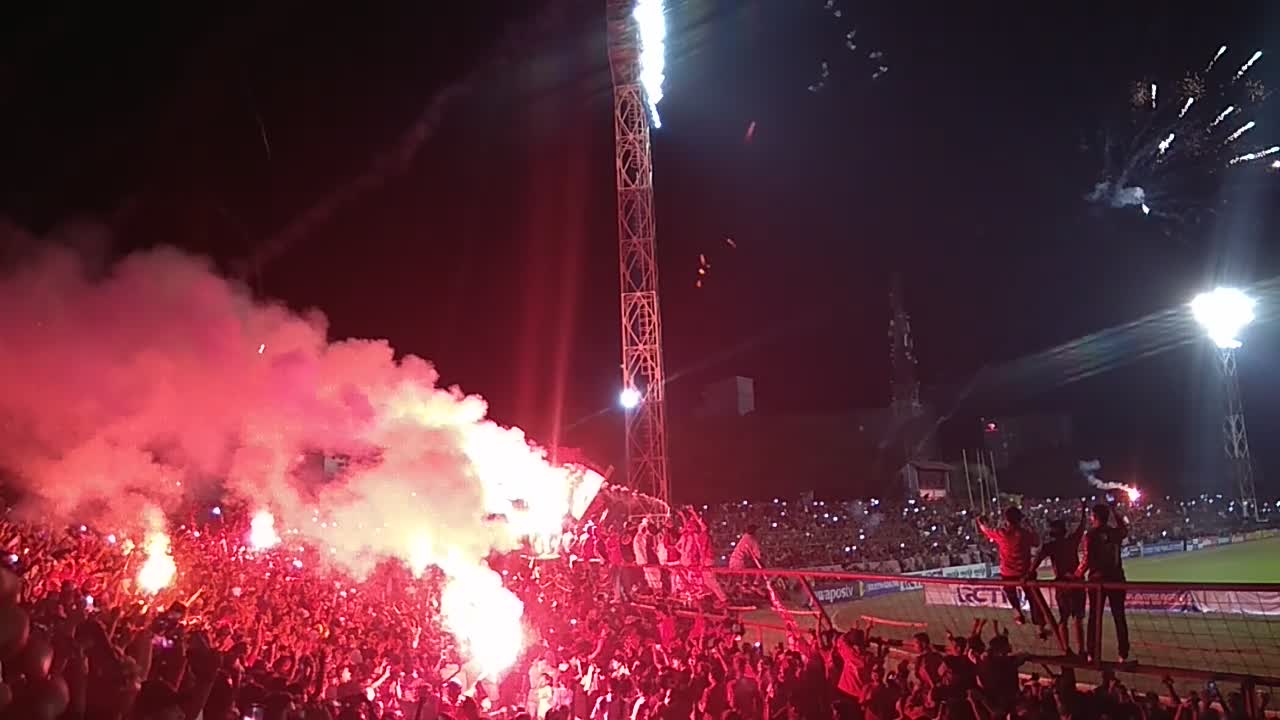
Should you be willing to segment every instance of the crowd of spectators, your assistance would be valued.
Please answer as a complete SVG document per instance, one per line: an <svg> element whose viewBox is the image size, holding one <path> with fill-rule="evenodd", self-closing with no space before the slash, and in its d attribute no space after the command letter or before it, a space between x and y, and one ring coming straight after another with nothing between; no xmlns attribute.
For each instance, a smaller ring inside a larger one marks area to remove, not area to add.
<svg viewBox="0 0 1280 720"><path fill-rule="evenodd" d="M861 500L840 502L809 499L744 501L702 507L719 561L725 562L741 536L753 527L767 565L774 567L808 567L839 566L847 570L883 573L911 572L996 560L992 545L983 541L973 521L984 513L966 503L946 502ZM1188 500L1142 496L1129 503L1127 515L1132 523L1130 542L1156 542L1188 539L1207 534L1233 531L1249 525L1233 501L1211 494ZM1082 497L1020 500L1030 527L1046 536L1048 523L1056 518L1075 518ZM987 519L995 520L999 510L992 507Z"/></svg>
<svg viewBox="0 0 1280 720"><path fill-rule="evenodd" d="M209 720L376 719L647 720L797 718L1175 717L1243 717L1244 696L1165 698L1133 693L1110 677L1094 690L1079 689L1071 676L1020 678L1021 659L1000 629L984 635L981 624L935 647L927 635L905 644L881 639L872 628L792 632L775 648L749 643L731 613L684 611L660 603L653 609L622 601L618 588L624 538L634 546L634 530L588 531L596 547L590 561L493 559L525 606L526 650L510 671L499 677L480 677L440 623L440 576L413 577L403 566L389 561L358 582L330 566L315 550L282 547L263 553L246 549L247 519L228 514L169 527L178 576L158 595L141 592L134 581L140 554L128 540L81 527L62 528L8 521L0 526L0 661L0 719L29 718ZM738 523L761 525L762 558L799 565L816 561L806 550L784 555L778 540L809 533L815 544L864 535L858 562L882 562L905 544L918 556L973 553L968 523L932 505L869 503L856 513L848 505L779 503L737 505L705 513L726 557ZM701 516L683 513L684 526L645 531L674 538L673 552L711 545ZM1162 506L1150 510L1153 534L1176 533L1178 523L1201 530L1211 523L1201 511L1169 512ZM1055 513L1053 504L1026 504L1033 518Z"/></svg>

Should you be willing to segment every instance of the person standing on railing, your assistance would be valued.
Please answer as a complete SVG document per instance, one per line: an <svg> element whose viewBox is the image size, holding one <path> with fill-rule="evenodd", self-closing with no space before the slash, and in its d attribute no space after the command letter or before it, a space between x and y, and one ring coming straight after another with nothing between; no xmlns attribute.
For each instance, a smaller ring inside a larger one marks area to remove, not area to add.
<svg viewBox="0 0 1280 720"><path fill-rule="evenodd" d="M1023 511L1015 506L1011 506L1004 511L1005 524L999 528L990 528L980 516L976 520L978 528L986 537L997 545L999 555L1000 575L1002 579L1024 582L1032 567L1032 550L1041 543L1037 533L1023 525ZM1015 611L1017 624L1022 625L1026 623L1019 594L1019 586L1009 585L1004 588L1006 598ZM1045 620L1039 603L1027 593L1033 623L1039 627L1042 636L1046 636Z"/></svg>
<svg viewBox="0 0 1280 720"><path fill-rule="evenodd" d="M682 551L682 561L692 567L706 567L712 565L712 541L709 529L705 521L693 508L689 506L685 519L685 528L689 529L688 542ZM729 599L712 570L701 571L700 581L703 588L710 591L723 606ZM693 582L698 583L697 578Z"/></svg>
<svg viewBox="0 0 1280 720"><path fill-rule="evenodd" d="M1085 535L1083 558L1078 572L1090 583L1122 583L1126 581L1122 559L1122 545L1128 534L1128 524L1116 508L1100 503L1091 508L1092 525ZM1109 604L1117 636L1117 647L1120 663L1127 662L1130 650L1129 636L1125 611L1125 592L1124 588L1089 588L1088 653L1091 660L1099 660L1103 603ZM1113 515L1115 520L1115 526L1108 525Z"/></svg>
<svg viewBox="0 0 1280 720"><path fill-rule="evenodd" d="M1038 569L1045 559L1049 559L1054 572L1054 581L1078 581L1082 579L1078 572L1080 567L1080 546L1084 535L1088 509L1087 502L1081 501L1079 522L1075 529L1068 533L1065 519L1057 518L1050 522L1050 541L1043 545L1032 562L1032 567L1027 579L1035 580ZM1065 634L1069 625L1074 628L1075 647L1078 652L1086 652L1083 622L1085 615L1085 593L1083 589L1057 588L1054 593L1059 612L1060 624ZM1069 653L1071 647L1064 636L1063 640Z"/></svg>
<svg viewBox="0 0 1280 720"><path fill-rule="evenodd" d="M661 569L655 565L652 531L649 519L645 518L641 522L633 541L633 548L636 564L643 566L643 575L648 586L655 596L662 595L662 580Z"/></svg>
<svg viewBox="0 0 1280 720"><path fill-rule="evenodd" d="M608 567L609 579L612 592L612 598L614 602L621 602L629 599L623 577L624 570L623 566L625 561L622 550L622 543L619 533L609 531L603 527L600 531L603 537L603 554Z"/></svg>
<svg viewBox="0 0 1280 720"><path fill-rule="evenodd" d="M761 546L755 536L758 531L757 525L749 525L732 552L729 562L730 569L758 569L763 567Z"/></svg>
<svg viewBox="0 0 1280 720"><path fill-rule="evenodd" d="M763 568L762 548L756 537L758 529L756 525L752 524L747 526L746 530L732 552L729 559L729 568L735 570ZM761 577L744 577L739 588L747 588L759 590L767 584Z"/></svg>

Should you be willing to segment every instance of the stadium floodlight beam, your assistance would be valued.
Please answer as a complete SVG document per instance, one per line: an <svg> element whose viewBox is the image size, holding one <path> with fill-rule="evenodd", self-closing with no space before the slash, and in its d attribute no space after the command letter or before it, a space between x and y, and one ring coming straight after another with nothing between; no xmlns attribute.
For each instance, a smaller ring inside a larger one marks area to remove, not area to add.
<svg viewBox="0 0 1280 720"><path fill-rule="evenodd" d="M1235 288L1219 287L1195 297L1191 304L1192 315L1204 329L1217 348L1224 385L1225 412L1223 430L1224 449L1230 471L1234 476L1240 498L1242 515L1259 521L1254 473L1250 455L1237 369L1236 352L1242 345L1239 335L1254 319L1256 302L1243 291Z"/></svg>

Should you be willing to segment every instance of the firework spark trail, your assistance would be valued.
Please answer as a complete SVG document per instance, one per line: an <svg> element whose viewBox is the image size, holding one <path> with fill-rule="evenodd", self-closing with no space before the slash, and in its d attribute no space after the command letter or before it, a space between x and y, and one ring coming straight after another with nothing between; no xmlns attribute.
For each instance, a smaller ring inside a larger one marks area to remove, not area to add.
<svg viewBox="0 0 1280 720"><path fill-rule="evenodd" d="M1227 50L1227 45L1221 45L1213 57L1209 62L1205 69L1206 73L1212 70L1218 59L1220 59Z"/></svg>
<svg viewBox="0 0 1280 720"><path fill-rule="evenodd" d="M870 78L875 81L884 76L890 70L885 51L874 49L865 52L865 59L871 67ZM859 45L856 40L858 32L858 27L849 27L842 22L838 24L843 31L843 45L844 49L859 56L863 55L859 50ZM808 85L808 90L813 93L819 93L826 88L831 75L829 62L824 58L819 61L820 75L816 80ZM844 17L841 9L836 7L834 0L829 0L824 5L823 10L839 21Z"/></svg>
<svg viewBox="0 0 1280 720"><path fill-rule="evenodd" d="M1213 211L1203 193L1225 181L1216 172L1256 157L1232 146L1259 126L1258 106L1267 99L1267 91L1256 78L1240 84L1233 79L1249 69L1263 54L1259 50L1237 72L1218 62L1226 53L1226 45L1220 46L1203 73L1190 73L1171 86L1157 78L1146 78L1130 87L1127 139L1122 140L1108 132L1101 150L1102 169L1091 190L1084 195L1086 201L1114 209L1134 208L1146 215L1177 222L1189 221ZM1217 128L1231 118L1234 130ZM1159 102L1160 83L1165 85L1164 102ZM1258 153L1257 146L1247 149Z"/></svg>
<svg viewBox="0 0 1280 720"><path fill-rule="evenodd" d="M495 49L492 60L475 67L462 78L441 88L428 99L420 112L391 145L372 157L364 170L325 192L311 205L291 218L280 230L264 239L245 257L239 261L239 278L244 280L290 251L293 246L327 223L341 210L367 194L380 188L395 176L408 170L426 144L441 127L445 112L459 99L470 93L487 73L496 68L504 68L526 60L529 46L533 39L546 34L548 27L553 27L564 12L562 4L550 3L529 22L506 28ZM265 126L260 124L263 140L270 160L270 147L266 137Z"/></svg>
<svg viewBox="0 0 1280 720"><path fill-rule="evenodd" d="M665 80L665 49L666 27L663 0L637 0L633 12L633 16L639 29L641 50L640 55L640 81L644 88L654 128L661 128L661 122L657 107L663 96L663 84Z"/></svg>
<svg viewBox="0 0 1280 720"><path fill-rule="evenodd" d="M213 274L210 263L166 248L127 257L106 273L90 275L71 252L53 249L0 278L0 432L0 466L30 500L17 510L139 534L157 567L139 580L142 587L168 586L162 526L138 514L139 506L168 511L195 497L224 496L274 517L273 531L316 547L336 566L360 578L383 559L440 566L450 586L492 610L494 626L471 626L465 618L446 618L475 658L492 672L523 643L510 616L517 603L482 563L491 551L512 551L528 541L559 535L562 521L575 508L583 507L583 471L551 466L519 429L502 427L487 419L484 399L441 386L433 366L411 355L401 358L383 341L353 340L329 343L325 319L316 312L300 317L279 304L255 303L247 289ZM316 451L362 458L331 483L307 484L293 472L299 457Z"/></svg>
<svg viewBox="0 0 1280 720"><path fill-rule="evenodd" d="M1255 127L1256 123L1253 121L1249 121L1228 136L1224 142L1228 144L1233 142L1245 133Z"/></svg>
<svg viewBox="0 0 1280 720"><path fill-rule="evenodd" d="M1263 158L1276 153L1280 151L1280 146L1273 146L1264 150L1257 151L1234 157L1229 161L1229 165L1234 165L1245 162L1249 162Z"/></svg>
<svg viewBox="0 0 1280 720"><path fill-rule="evenodd" d="M1261 50L1256 50L1247 62L1242 65L1233 78L1233 81L1238 80L1245 75L1252 66L1263 54Z"/></svg>
<svg viewBox="0 0 1280 720"><path fill-rule="evenodd" d="M1222 120L1231 117L1235 112L1235 105L1228 105L1218 114L1216 118L1213 118L1213 122L1207 125L1212 129L1222 124Z"/></svg>

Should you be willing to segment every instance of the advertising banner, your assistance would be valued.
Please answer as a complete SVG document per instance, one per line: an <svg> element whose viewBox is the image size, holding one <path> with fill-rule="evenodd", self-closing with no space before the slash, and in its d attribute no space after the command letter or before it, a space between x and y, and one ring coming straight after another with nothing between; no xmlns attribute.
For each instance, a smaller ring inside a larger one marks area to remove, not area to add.
<svg viewBox="0 0 1280 720"><path fill-rule="evenodd" d="M1154 556L1184 551L1184 543L1181 541L1172 541L1149 544L1145 544L1141 546L1141 555L1145 557Z"/></svg>
<svg viewBox="0 0 1280 720"><path fill-rule="evenodd" d="M1126 594L1125 604L1126 610L1133 611L1180 612L1197 612L1198 608L1190 591L1171 590L1173 591L1131 591Z"/></svg>
<svg viewBox="0 0 1280 720"><path fill-rule="evenodd" d="M1141 545L1124 545L1121 549L1121 557L1124 559L1129 559L1139 557L1142 553Z"/></svg>
<svg viewBox="0 0 1280 720"><path fill-rule="evenodd" d="M1240 614L1264 616L1280 616L1280 592L1226 591L1194 591L1190 590L1148 591L1129 591L1126 595L1126 610L1143 612L1206 613ZM925 604L977 608L1003 608L1008 606L1001 586L958 585L928 585L925 589Z"/></svg>
<svg viewBox="0 0 1280 720"><path fill-rule="evenodd" d="M976 578L984 579L990 576L990 567L985 563L972 564L912 572L905 575L912 577L939 577L965 579ZM923 583L908 581L866 581L861 583L861 597L873 597L893 593L919 590L925 587Z"/></svg>
<svg viewBox="0 0 1280 720"><path fill-rule="evenodd" d="M889 581L862 581L860 584L860 593L862 597L875 597L888 594L912 590L917 590L923 587L921 584L911 582Z"/></svg>
<svg viewBox="0 0 1280 720"><path fill-rule="evenodd" d="M961 565L908 573L906 575L922 577L969 578L989 578L989 566L985 563L975 563L977 564Z"/></svg>
<svg viewBox="0 0 1280 720"><path fill-rule="evenodd" d="M949 585L928 585L925 589L925 596L926 604L978 608L987 608L1008 607L1008 602L1001 587L995 586Z"/></svg>
<svg viewBox="0 0 1280 720"><path fill-rule="evenodd" d="M951 578L986 578L991 576L991 568L986 562L966 565L956 566L942 569L942 577Z"/></svg>
<svg viewBox="0 0 1280 720"><path fill-rule="evenodd" d="M812 579L809 583L815 595L821 603L850 601L857 599L860 595L860 582L851 580ZM801 571L830 572L840 572L845 569L839 565L802 567ZM807 603L809 599L797 589L797 596Z"/></svg>
<svg viewBox="0 0 1280 720"><path fill-rule="evenodd" d="M814 594L821 603L833 603L844 602L859 599L860 595L860 588L859 584L855 582L836 586L828 586L814 589Z"/></svg>
<svg viewBox="0 0 1280 720"><path fill-rule="evenodd" d="M1191 591L1195 603L1202 612L1271 616L1280 616L1280 592L1246 591Z"/></svg>

